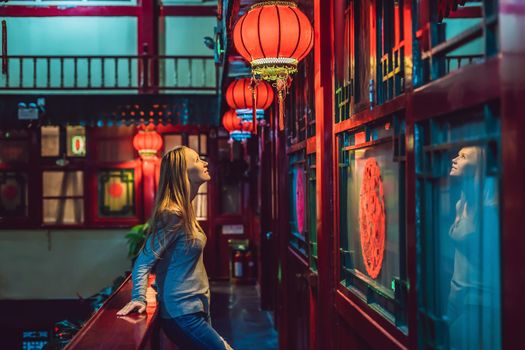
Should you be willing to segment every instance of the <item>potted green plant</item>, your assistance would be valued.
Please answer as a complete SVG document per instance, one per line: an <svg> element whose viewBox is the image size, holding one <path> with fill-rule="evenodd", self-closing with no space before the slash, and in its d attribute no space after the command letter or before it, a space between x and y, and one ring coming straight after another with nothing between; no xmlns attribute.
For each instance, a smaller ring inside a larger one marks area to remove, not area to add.
<svg viewBox="0 0 525 350"><path fill-rule="evenodd" d="M130 230L125 236L128 241L128 257L133 261L135 260L139 253L145 241L147 232L149 228L148 222L143 224L135 225Z"/></svg>

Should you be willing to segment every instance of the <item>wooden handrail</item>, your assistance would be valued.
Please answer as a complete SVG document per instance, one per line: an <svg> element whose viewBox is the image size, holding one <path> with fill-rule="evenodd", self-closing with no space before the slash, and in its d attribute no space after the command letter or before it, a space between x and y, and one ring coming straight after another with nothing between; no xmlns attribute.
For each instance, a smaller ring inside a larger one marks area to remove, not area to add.
<svg viewBox="0 0 525 350"><path fill-rule="evenodd" d="M81 329L73 338L63 350L86 350L97 349L102 350L117 349L137 350L158 348L159 342L165 342L160 337L159 326L157 320L157 304L154 290L151 286L154 280L153 276L150 277L146 298L147 298L147 308L145 313L141 314L134 313L124 317L117 317L115 313L119 310L131 300L132 281L129 275L121 286L108 298L97 312L85 323ZM166 344L163 348L176 350L176 347L172 344Z"/></svg>

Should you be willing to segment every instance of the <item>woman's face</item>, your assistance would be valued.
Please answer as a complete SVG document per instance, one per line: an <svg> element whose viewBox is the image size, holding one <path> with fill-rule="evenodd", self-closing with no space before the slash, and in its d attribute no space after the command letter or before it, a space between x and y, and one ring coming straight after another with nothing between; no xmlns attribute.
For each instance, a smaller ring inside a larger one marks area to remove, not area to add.
<svg viewBox="0 0 525 350"><path fill-rule="evenodd" d="M450 173L451 176L473 176L478 162L478 149L475 147L465 147L460 149L457 156L452 160L452 165Z"/></svg>
<svg viewBox="0 0 525 350"><path fill-rule="evenodd" d="M188 148L185 148L185 153L188 176L190 183L199 185L211 179L208 170L208 163L200 158L199 154L192 149Z"/></svg>

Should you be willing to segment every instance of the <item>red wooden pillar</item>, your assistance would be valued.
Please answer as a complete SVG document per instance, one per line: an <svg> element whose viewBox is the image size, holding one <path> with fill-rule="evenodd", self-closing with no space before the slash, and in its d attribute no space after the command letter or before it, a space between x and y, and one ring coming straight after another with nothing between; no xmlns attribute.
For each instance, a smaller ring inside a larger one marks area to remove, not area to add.
<svg viewBox="0 0 525 350"><path fill-rule="evenodd" d="M142 160L143 180L143 197L144 219L147 220L150 216L153 209L156 186L155 177L155 168L156 162L155 158L146 158Z"/></svg>
<svg viewBox="0 0 525 350"><path fill-rule="evenodd" d="M502 344L504 349L520 349L525 348L525 338L522 328L516 325L523 324L523 307L516 307L523 304L523 289L525 278L525 270L520 267L523 263L523 247L525 243L525 235L523 235L523 219L525 191L525 185L523 178L525 167L523 152L525 145L523 114L525 107L525 45L521 36L525 28L525 3L520 0L500 0L499 26L501 57L500 65L502 129L501 141L502 147L502 199L501 205L502 221L501 251L502 261L502 288L501 292L502 312Z"/></svg>
<svg viewBox="0 0 525 350"><path fill-rule="evenodd" d="M148 88L152 86L154 87L158 86L158 70L159 62L150 58L158 56L159 50L159 9L155 0L140 0L140 10L138 18L138 44L137 53L140 55L144 55L142 62L138 64L139 70L139 75L142 79L139 78L139 85L142 80L142 92L146 92L150 91L155 94L156 90L151 90Z"/></svg>
<svg viewBox="0 0 525 350"><path fill-rule="evenodd" d="M316 169L317 217L319 289L318 294L318 318L319 334L317 338L323 340L318 343L318 348L327 349L334 349L335 314L333 309L334 305L334 266L333 261L335 248L333 226L334 216L333 193L333 165L334 144L332 135L333 117L333 40L333 1L329 1L329 6L326 1L314 0L314 24L315 38L314 55L315 83L316 143Z"/></svg>

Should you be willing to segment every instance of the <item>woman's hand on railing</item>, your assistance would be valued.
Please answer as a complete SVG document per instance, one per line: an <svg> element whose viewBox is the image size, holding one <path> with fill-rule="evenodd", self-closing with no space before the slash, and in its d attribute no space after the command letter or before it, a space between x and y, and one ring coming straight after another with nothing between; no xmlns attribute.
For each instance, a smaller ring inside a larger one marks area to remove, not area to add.
<svg viewBox="0 0 525 350"><path fill-rule="evenodd" d="M135 310L139 313L141 313L145 312L146 308L146 304L144 302L136 301L131 301L118 311L116 315L119 316L123 316L127 315Z"/></svg>

